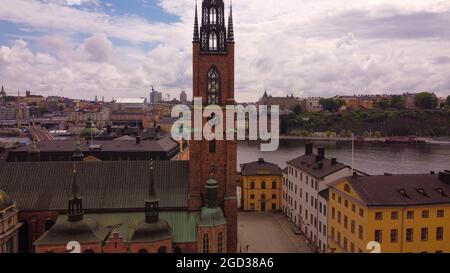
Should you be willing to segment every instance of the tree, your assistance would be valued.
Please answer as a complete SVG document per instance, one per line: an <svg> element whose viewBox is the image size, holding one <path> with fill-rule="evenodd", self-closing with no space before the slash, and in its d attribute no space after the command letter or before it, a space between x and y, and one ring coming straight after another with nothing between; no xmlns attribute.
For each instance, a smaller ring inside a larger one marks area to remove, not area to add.
<svg viewBox="0 0 450 273"><path fill-rule="evenodd" d="M449 106L450 108L450 94L447 98L446 102L447 106Z"/></svg>
<svg viewBox="0 0 450 273"><path fill-rule="evenodd" d="M324 110L331 112L335 112L337 111L344 105L344 101L343 101L339 99L327 98L328 99L323 98L321 100L320 98L319 104L323 106Z"/></svg>
<svg viewBox="0 0 450 273"><path fill-rule="evenodd" d="M422 109L434 109L437 107L438 103L438 99L435 94L427 92L424 92L417 94L415 98L415 102L416 106Z"/></svg>
<svg viewBox="0 0 450 273"><path fill-rule="evenodd" d="M302 113L302 109L300 104L298 104L294 107L293 111L294 113L298 115L298 114Z"/></svg>
<svg viewBox="0 0 450 273"><path fill-rule="evenodd" d="M383 99L378 102L378 107L382 109L385 109L389 108L390 104L388 99Z"/></svg>
<svg viewBox="0 0 450 273"><path fill-rule="evenodd" d="M399 95L393 95L391 98L391 107L397 109L403 109L405 101L403 96Z"/></svg>

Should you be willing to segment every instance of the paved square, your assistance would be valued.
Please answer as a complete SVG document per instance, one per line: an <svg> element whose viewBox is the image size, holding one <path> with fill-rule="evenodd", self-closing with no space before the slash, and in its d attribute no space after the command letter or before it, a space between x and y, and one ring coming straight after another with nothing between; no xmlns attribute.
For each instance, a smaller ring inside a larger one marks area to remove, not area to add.
<svg viewBox="0 0 450 273"><path fill-rule="evenodd" d="M240 212L238 215L238 251L242 250L243 254L247 252L246 247L249 246L248 253L309 253L313 251L308 246L304 237L300 235L295 235L292 230L292 226L288 219L280 213Z"/></svg>

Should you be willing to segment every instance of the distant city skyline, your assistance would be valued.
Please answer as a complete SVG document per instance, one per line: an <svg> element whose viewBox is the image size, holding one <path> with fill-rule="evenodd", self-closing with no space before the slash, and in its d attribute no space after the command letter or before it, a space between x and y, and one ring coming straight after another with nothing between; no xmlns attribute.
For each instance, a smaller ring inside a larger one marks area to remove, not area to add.
<svg viewBox="0 0 450 273"><path fill-rule="evenodd" d="M407 2L399 0L369 0L363 1L351 0L341 3L330 0L288 0L282 1L266 0L262 6L259 0L234 0L235 18L235 33L237 50L236 63L236 99L240 102L257 101L267 89L272 96L327 97L338 95L399 93L429 91L441 96L450 95L450 29L443 27L450 23L450 3L438 0L412 0ZM195 1L175 0L134 0L130 1L110 0L103 1L97 0L3 0L0 9L0 85L4 85L7 92L27 91L43 95L55 95L92 100L103 97L107 100L111 98L148 97L152 84L164 97L179 98L181 90L186 90L189 101L192 95L192 56L191 43Z"/></svg>

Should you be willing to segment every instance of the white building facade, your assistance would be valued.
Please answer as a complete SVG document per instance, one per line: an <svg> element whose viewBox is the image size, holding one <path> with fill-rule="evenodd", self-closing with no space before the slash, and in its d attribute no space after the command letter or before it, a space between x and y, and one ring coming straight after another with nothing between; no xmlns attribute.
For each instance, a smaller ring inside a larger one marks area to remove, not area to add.
<svg viewBox="0 0 450 273"><path fill-rule="evenodd" d="M327 221L328 207L327 194L328 184L338 179L351 175L351 168L336 161L336 159L329 159L325 158L325 148L319 148L317 154L314 154L312 144L306 144L304 155L287 162L287 166L283 173L283 212L306 238L312 247L318 252L326 252L327 248Z"/></svg>

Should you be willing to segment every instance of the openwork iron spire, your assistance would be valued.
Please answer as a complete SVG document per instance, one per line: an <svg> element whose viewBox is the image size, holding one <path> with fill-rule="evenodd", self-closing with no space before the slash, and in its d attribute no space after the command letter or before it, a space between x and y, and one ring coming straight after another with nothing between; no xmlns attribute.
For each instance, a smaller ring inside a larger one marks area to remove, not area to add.
<svg viewBox="0 0 450 273"><path fill-rule="evenodd" d="M145 201L145 219L146 223L155 223L159 221L159 200L156 194L154 176L154 171L153 160L151 160L150 167L149 188L148 197Z"/></svg>
<svg viewBox="0 0 450 273"><path fill-rule="evenodd" d="M201 41L199 39L199 30L198 17L197 6L197 2L196 0L195 8L195 12L194 27L193 42L197 42Z"/></svg>
<svg viewBox="0 0 450 273"><path fill-rule="evenodd" d="M83 218L82 199L81 192L80 192L77 184L76 175L76 166L74 161L73 166L73 172L72 181L70 189L68 204L68 220L72 222L76 222L82 220Z"/></svg>
<svg viewBox="0 0 450 273"><path fill-rule="evenodd" d="M228 23L228 29L227 42L234 42L234 30L233 23L232 6L232 1L230 1L230 11Z"/></svg>

